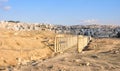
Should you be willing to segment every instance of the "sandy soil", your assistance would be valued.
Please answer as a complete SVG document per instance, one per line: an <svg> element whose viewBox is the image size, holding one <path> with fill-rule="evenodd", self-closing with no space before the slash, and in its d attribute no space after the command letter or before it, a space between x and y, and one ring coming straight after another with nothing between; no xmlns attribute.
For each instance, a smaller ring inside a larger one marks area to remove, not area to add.
<svg viewBox="0 0 120 71"><path fill-rule="evenodd" d="M53 53L53 52L50 48L51 46L50 45L54 43L54 38L56 34L46 31L28 31L30 32L20 31L18 32L10 30L0 29L1 30L0 33L0 71L40 71L120 71L120 39L114 38L113 38L93 39L83 52L79 53L78 54L77 47L74 47L67 50L62 53ZM22 63L18 63L21 62L22 60Z"/></svg>
<svg viewBox="0 0 120 71"><path fill-rule="evenodd" d="M48 59L43 60L34 62L29 64L26 66L21 66L20 70L21 69L23 71L120 71L120 39L112 38L105 38L101 39L93 39L93 41L89 44L88 48L83 51L84 52L78 53L76 49L77 49L76 47L72 48L71 48L67 50L63 53L59 54L60 53L55 54L55 56Z"/></svg>
<svg viewBox="0 0 120 71"><path fill-rule="evenodd" d="M31 60L35 60L40 59L47 58L54 52L49 48L52 47L48 45L55 43L54 42L54 40L55 34L49 31L50 32L46 31L27 31L29 32L21 31L17 31L2 29L0 29L1 30L0 33L0 66L3 66L16 65L22 61L23 63L24 64L30 61Z"/></svg>

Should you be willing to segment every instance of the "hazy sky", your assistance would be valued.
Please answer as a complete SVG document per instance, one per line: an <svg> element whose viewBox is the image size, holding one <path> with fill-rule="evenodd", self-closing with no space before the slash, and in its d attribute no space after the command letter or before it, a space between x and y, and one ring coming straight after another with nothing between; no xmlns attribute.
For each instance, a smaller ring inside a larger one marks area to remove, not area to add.
<svg viewBox="0 0 120 71"><path fill-rule="evenodd" d="M74 24L120 24L120 0L0 0L0 20L17 20L25 22L39 22L55 24L73 25Z"/></svg>

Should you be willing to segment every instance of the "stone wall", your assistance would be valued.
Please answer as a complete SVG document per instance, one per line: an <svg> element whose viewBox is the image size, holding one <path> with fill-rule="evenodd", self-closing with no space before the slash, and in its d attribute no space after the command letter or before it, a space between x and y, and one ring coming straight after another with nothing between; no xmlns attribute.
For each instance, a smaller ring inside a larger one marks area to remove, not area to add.
<svg viewBox="0 0 120 71"><path fill-rule="evenodd" d="M78 36L78 52L80 52L87 46L91 39L91 37L89 36Z"/></svg>
<svg viewBox="0 0 120 71"><path fill-rule="evenodd" d="M85 47L87 46L91 39L91 37L87 36L81 36L83 35L77 36L71 36L67 35L69 36L61 36L57 37L59 36L55 37L55 46L53 50L55 51L53 52L62 52L69 48L73 47L77 47L78 48L78 52L81 52L84 48Z"/></svg>
<svg viewBox="0 0 120 71"><path fill-rule="evenodd" d="M54 51L57 52L61 52L67 49L76 45L77 45L77 36L59 36L55 37L55 44Z"/></svg>

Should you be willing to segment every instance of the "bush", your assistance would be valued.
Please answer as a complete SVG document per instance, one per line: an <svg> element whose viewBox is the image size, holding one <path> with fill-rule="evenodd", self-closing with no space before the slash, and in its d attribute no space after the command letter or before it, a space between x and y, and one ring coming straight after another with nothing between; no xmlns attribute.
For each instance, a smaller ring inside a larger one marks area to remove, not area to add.
<svg viewBox="0 0 120 71"><path fill-rule="evenodd" d="M117 35L118 38L120 38L120 32L118 32Z"/></svg>
<svg viewBox="0 0 120 71"><path fill-rule="evenodd" d="M11 20L7 22L17 23L20 23L20 21L13 21Z"/></svg>

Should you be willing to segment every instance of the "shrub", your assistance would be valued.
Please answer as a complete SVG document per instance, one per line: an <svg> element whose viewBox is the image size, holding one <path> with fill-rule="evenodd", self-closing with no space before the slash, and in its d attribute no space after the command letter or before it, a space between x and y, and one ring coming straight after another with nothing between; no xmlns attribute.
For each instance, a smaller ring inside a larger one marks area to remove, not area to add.
<svg viewBox="0 0 120 71"><path fill-rule="evenodd" d="M118 32L117 35L118 38L120 38L120 32Z"/></svg>

